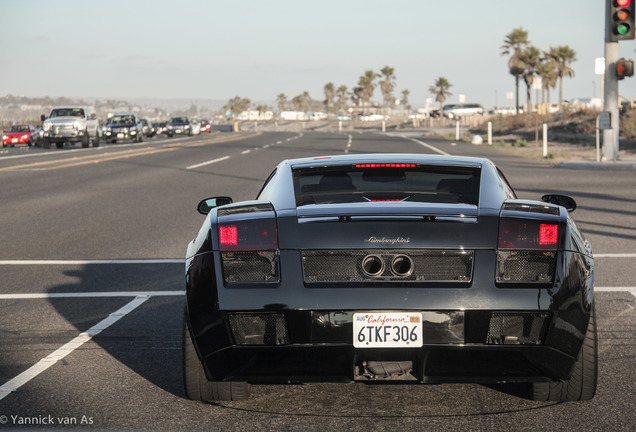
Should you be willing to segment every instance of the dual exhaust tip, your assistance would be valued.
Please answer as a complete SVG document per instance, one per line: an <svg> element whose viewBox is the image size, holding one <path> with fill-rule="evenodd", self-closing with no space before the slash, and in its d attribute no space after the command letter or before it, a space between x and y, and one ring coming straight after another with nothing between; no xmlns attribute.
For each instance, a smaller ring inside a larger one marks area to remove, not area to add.
<svg viewBox="0 0 636 432"><path fill-rule="evenodd" d="M370 254L363 258L361 266L363 274L368 277L373 278L381 277L385 272L385 261L380 255ZM391 273L394 276L402 278L406 278L412 274L414 266L412 259L406 255L396 255L391 259L389 264Z"/></svg>

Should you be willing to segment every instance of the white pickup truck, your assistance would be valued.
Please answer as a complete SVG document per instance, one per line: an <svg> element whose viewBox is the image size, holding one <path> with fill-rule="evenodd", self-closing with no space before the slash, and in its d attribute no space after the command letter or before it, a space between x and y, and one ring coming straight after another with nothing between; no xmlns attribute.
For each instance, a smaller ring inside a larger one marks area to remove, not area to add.
<svg viewBox="0 0 636 432"><path fill-rule="evenodd" d="M72 143L81 142L83 148L88 148L92 139L94 148L99 146L99 127L97 117L88 107L76 106L69 106L67 107L54 107L42 123L42 134L41 138L43 147L49 149L52 143L56 144L57 148L63 148L64 143Z"/></svg>

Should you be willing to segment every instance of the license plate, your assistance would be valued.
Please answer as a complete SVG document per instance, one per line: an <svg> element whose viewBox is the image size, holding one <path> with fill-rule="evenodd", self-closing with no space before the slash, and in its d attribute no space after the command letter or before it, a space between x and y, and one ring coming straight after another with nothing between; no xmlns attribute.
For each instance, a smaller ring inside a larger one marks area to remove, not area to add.
<svg viewBox="0 0 636 432"><path fill-rule="evenodd" d="M117 136L118 139L124 139L124 134L122 133L118 133Z"/></svg>
<svg viewBox="0 0 636 432"><path fill-rule="evenodd" d="M13 138L12 141L12 143L17 143L18 141L18 139L17 138Z"/></svg>
<svg viewBox="0 0 636 432"><path fill-rule="evenodd" d="M394 313L370 312L368 313L356 313L353 317L353 343L355 348L396 348L405 347L410 348L423 346L422 317L420 313Z"/></svg>

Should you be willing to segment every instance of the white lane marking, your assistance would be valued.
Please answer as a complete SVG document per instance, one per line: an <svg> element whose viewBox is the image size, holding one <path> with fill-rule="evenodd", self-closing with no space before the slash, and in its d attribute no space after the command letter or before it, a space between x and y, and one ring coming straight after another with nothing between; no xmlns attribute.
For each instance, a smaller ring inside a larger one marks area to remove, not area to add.
<svg viewBox="0 0 636 432"><path fill-rule="evenodd" d="M245 150L240 153L242 154L247 154L251 152L251 150L247 149L249 150Z"/></svg>
<svg viewBox="0 0 636 432"><path fill-rule="evenodd" d="M94 265L117 264L182 264L186 262L182 259L138 259L136 260L0 260L0 265Z"/></svg>
<svg viewBox="0 0 636 432"><path fill-rule="evenodd" d="M414 138L407 137L403 135L399 135L401 138L410 140L430 149L431 150L438 153L443 155L450 156L450 154L431 145L421 141Z"/></svg>
<svg viewBox="0 0 636 432"><path fill-rule="evenodd" d="M212 164L226 160L230 158L230 156L225 156L220 158L193 165L185 168L189 170Z"/></svg>
<svg viewBox="0 0 636 432"><path fill-rule="evenodd" d="M270 144L266 144L268 145L264 145L262 148L266 149L270 147Z"/></svg>
<svg viewBox="0 0 636 432"><path fill-rule="evenodd" d="M352 135L350 134L348 134L348 142L345 150L344 153L348 153L350 148L351 148L352 144Z"/></svg>
<svg viewBox="0 0 636 432"><path fill-rule="evenodd" d="M282 144L282 141L277 141L276 144Z"/></svg>
<svg viewBox="0 0 636 432"><path fill-rule="evenodd" d="M80 292L58 293L26 293L4 294L0 294L0 300L36 299L67 298L95 298L118 297L146 297L180 296L185 295L185 291L126 291L116 292Z"/></svg>
<svg viewBox="0 0 636 432"><path fill-rule="evenodd" d="M595 253L593 254L594 258L636 258L636 253L611 253L599 254Z"/></svg>
<svg viewBox="0 0 636 432"><path fill-rule="evenodd" d="M150 298L147 296L139 296L89 329L78 336L31 367L14 378L0 386L0 400L16 390L74 351L85 343L89 341L96 335L118 321Z"/></svg>

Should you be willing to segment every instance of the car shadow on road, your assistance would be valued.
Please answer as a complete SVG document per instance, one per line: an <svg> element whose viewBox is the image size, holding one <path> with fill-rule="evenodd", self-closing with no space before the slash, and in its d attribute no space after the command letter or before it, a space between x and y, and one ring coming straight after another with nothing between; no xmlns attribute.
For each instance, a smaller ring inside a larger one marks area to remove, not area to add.
<svg viewBox="0 0 636 432"><path fill-rule="evenodd" d="M169 393L181 398L185 397L181 372L182 321L185 296L176 294L164 295L168 291L180 291L184 288L182 264L89 264L80 267L60 269L63 273L63 280L70 282L53 286L48 291L52 296L70 293L72 297L61 300L53 297L50 301L60 315L77 328L78 333L85 332L110 316L117 316L117 312L136 298L148 298L143 303L94 336L91 341L112 357L149 382Z"/></svg>

